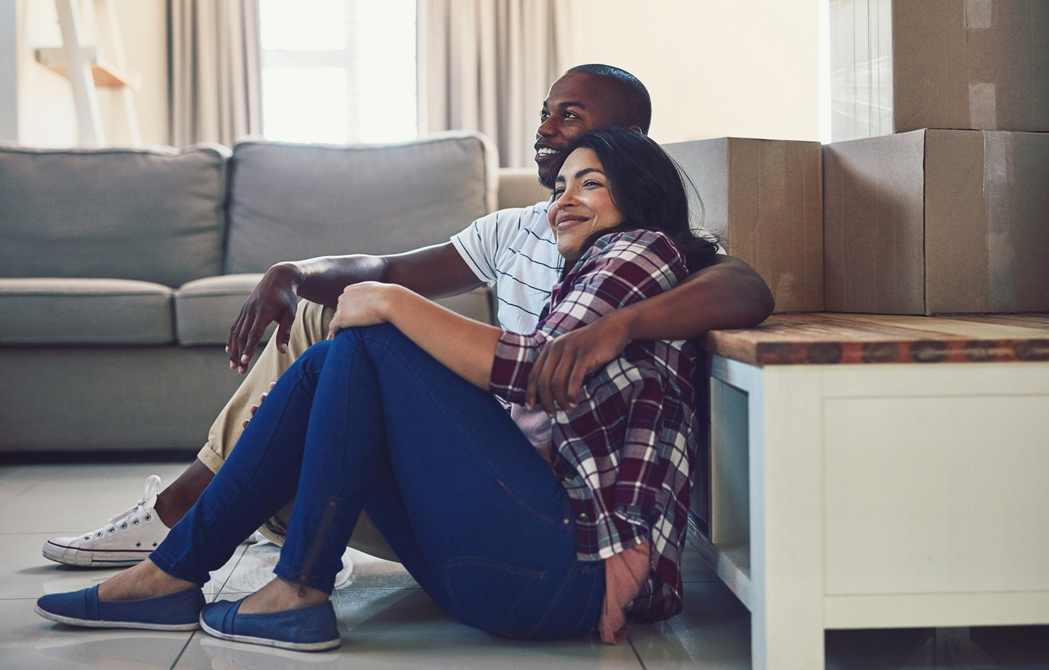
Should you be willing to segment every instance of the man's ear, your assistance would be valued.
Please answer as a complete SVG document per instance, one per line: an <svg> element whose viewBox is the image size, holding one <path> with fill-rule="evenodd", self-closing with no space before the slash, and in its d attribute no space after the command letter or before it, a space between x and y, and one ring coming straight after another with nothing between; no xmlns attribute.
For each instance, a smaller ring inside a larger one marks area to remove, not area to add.
<svg viewBox="0 0 1049 670"><path fill-rule="evenodd" d="M635 124L627 127L628 130L639 133L643 135L645 135L644 131L642 130L640 126Z"/></svg>

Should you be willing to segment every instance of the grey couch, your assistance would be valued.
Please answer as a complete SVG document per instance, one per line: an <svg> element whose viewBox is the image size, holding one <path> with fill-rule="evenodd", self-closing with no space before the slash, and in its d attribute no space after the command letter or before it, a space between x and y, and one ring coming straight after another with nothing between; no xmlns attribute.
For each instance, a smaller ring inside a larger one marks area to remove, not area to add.
<svg viewBox="0 0 1049 670"><path fill-rule="evenodd" d="M179 151L171 149L40 150L0 146L0 451L194 449L201 447L211 422L242 378L229 370L224 347L230 326L262 272L277 261L343 253L394 253L441 242L497 206L497 152L482 135L454 132L398 145L341 147L244 141L234 147L198 146ZM492 296L482 289L445 301L448 306L474 318L491 321ZM542 192L527 171L508 175L504 186L518 199L534 203Z"/></svg>

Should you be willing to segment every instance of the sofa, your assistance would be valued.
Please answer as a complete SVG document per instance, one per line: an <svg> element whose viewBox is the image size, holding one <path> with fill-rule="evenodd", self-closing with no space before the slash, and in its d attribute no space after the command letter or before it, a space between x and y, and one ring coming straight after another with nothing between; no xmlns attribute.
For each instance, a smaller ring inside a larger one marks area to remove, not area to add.
<svg viewBox="0 0 1049 670"><path fill-rule="evenodd" d="M444 133L402 144L345 146L302 145L246 140L229 149L213 144L185 148L54 150L0 147L0 452L119 450L196 450L204 443L211 422L243 377L230 370L224 348L230 326L262 273L275 262L344 253L391 254L442 242L497 206L532 204L544 196L533 171L509 171L503 181L507 196L500 204L498 159L494 147L482 134ZM494 296L485 287L441 302L466 316L492 322Z"/></svg>

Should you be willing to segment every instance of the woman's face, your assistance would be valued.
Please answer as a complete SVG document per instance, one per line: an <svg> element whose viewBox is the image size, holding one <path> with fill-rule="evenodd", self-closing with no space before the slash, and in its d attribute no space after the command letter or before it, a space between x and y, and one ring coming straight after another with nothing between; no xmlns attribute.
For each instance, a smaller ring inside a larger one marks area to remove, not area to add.
<svg viewBox="0 0 1049 670"><path fill-rule="evenodd" d="M615 227L623 222L623 215L613 202L608 179L596 154L591 149L581 148L572 152L565 161L556 178L553 203L548 212L548 219L556 239L558 251L566 260L575 261L582 255L582 245L589 237L598 231Z"/></svg>

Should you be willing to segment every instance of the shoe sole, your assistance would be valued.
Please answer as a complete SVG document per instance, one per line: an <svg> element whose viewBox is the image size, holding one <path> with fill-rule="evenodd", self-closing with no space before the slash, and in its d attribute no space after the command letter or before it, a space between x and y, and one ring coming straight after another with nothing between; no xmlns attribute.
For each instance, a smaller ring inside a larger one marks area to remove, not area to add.
<svg viewBox="0 0 1049 670"><path fill-rule="evenodd" d="M39 605L35 605L34 609L37 614L46 619L59 623L81 627L100 628L115 628L136 629L160 631L192 631L200 628L199 622L183 624L156 624L136 622L103 621L99 620L87 620L55 614L42 609Z"/></svg>
<svg viewBox="0 0 1049 670"><path fill-rule="evenodd" d="M43 547L42 556L49 560L62 564L80 567L127 567L141 563L153 550L97 550L89 551L74 547L55 544L49 540Z"/></svg>
<svg viewBox="0 0 1049 670"><path fill-rule="evenodd" d="M52 555L45 550L42 554L44 558L57 563L77 567L128 567L136 565L144 560L149 552L144 556L131 558L125 557L119 557L100 559L95 557L93 553L87 552L81 552L72 556Z"/></svg>
<svg viewBox="0 0 1049 670"><path fill-rule="evenodd" d="M209 627L201 616L199 626L208 634L219 639L231 641L297 651L324 651L336 648L341 645L341 637L326 641L311 643L298 643L243 635L227 634Z"/></svg>

